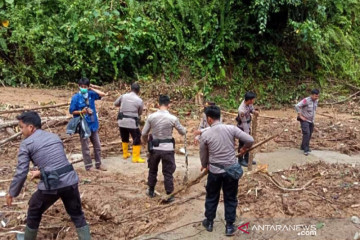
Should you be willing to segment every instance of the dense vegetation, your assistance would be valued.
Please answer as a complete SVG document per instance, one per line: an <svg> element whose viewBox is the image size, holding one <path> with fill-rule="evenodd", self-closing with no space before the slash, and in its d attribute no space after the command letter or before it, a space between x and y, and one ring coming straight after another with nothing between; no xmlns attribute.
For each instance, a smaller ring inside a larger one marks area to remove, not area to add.
<svg viewBox="0 0 360 240"><path fill-rule="evenodd" d="M324 85L329 78L359 83L360 47L360 1L356 0L199 0L122 0L118 1L110 0L0 0L0 80L7 85L38 83L53 85L64 84L85 75L97 83L108 82L119 79L130 81L137 79L150 80L163 78L170 82L185 78L195 92L201 89L206 95L217 89L227 89L229 105L234 105L237 98L246 89L254 89L262 96L271 97L278 102L287 102L294 98L309 86Z"/></svg>

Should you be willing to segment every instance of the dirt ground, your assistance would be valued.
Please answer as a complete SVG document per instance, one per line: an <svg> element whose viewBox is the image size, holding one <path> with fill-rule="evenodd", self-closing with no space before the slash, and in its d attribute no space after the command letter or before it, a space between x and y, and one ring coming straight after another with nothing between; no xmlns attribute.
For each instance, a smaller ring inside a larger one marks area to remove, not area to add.
<svg viewBox="0 0 360 240"><path fill-rule="evenodd" d="M255 158L258 162L258 170L244 176L240 181L238 198L239 202L237 212L239 226L250 222L249 234L238 231L232 239L353 239L360 226L349 221L352 216L359 216L360 202L360 173L359 169L360 161L360 108L358 103L349 102L345 105L329 107L319 107L311 146L313 151L307 158L298 149L301 139L301 132L293 109L288 107L280 110L262 110L258 121L257 143L283 130L281 135L256 150ZM147 164L135 164L121 158L121 145L116 120L117 109L112 105L114 101L125 89L115 91L110 91L108 96L97 102L104 164L109 168L108 172L85 172L81 162L75 164L80 180L79 186L86 218L90 224L93 239L224 239L224 212L222 197L219 206L213 234L204 231L201 225L203 217L206 179L178 195L174 203L164 205L159 202L160 197L150 199L146 197ZM0 111L69 102L76 90L72 89L51 90L47 89L0 88ZM0 197L3 201L0 205L0 239L15 239L16 234L10 231L22 231L25 225L27 202L36 187L35 183L28 181L19 197L15 199L17 205L10 207L4 206L5 197ZM197 146L193 142L193 130L197 128L202 107L175 96L179 99L174 102L172 108L188 130L189 170L189 179L194 179L201 172ZM63 208L60 200L44 214L38 239L76 239L75 229ZM1 159L0 164L0 192L7 191L16 166L16 154L21 139L17 138L0 146ZM65 131L67 120L53 119L44 124L43 129L59 134L63 140L70 161L78 159L81 154L79 136L66 136ZM316 225L316 236L301 236L296 232L268 231L256 231L253 227L260 224L273 225L285 224ZM177 151L176 159L175 188L181 188L186 170L184 157L178 150L184 146L184 139L176 133ZM156 105L153 96L159 93L150 87L144 94L144 101L147 108L144 115L148 115ZM57 117L69 115L67 106L52 109L40 110L42 117ZM20 130L14 126L0 129L0 141L9 137ZM17 113L0 114L0 124L13 121ZM164 195L162 175L159 170L159 179L156 189L160 194ZM235 124L234 115L223 113L224 123Z"/></svg>

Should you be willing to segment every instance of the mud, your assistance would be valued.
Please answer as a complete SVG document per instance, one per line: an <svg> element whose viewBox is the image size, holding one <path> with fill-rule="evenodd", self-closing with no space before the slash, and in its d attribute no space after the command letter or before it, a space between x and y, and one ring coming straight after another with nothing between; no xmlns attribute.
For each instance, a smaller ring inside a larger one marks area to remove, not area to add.
<svg viewBox="0 0 360 240"><path fill-rule="evenodd" d="M238 198L239 202L237 212L239 226L250 221L251 227L257 224L296 223L323 225L317 229L317 235L309 238L316 239L352 239L359 226L352 224L349 218L354 215L359 216L360 148L359 124L360 120L356 105L344 111L339 108L320 108L315 124L316 128L311 144L312 152L306 158L299 149L301 138L301 132L292 107L279 110L263 110L258 125L258 142L280 131L286 129L281 136L257 149L255 159L261 167L267 164L268 171L279 185L278 187L264 174L260 172L243 177L240 181ZM122 91L110 91L109 96L96 103L100 120L100 138L103 145L103 161L110 171L104 172L84 172L83 163L74 164L81 180L79 186L86 218L90 224L93 239L224 239L224 212L222 197L219 206L213 234L204 231L200 222L203 218L206 179L184 192L180 193L175 202L169 205L159 204L160 197L151 199L146 196L147 164L136 164L121 158L121 146L116 121L117 109L111 104ZM35 107L40 105L57 104L69 101L76 89L28 89L0 88L0 110L24 107ZM19 197L15 199L18 204L9 208L3 205L5 198L0 196L0 218L6 226L0 226L0 239L15 239L15 234L9 231L23 231L26 218L27 201L36 189L36 184L28 181ZM198 146L194 145L192 132L198 125L201 108L182 100L174 103L172 108L189 131L188 137L189 161L189 179L195 178L200 172L200 163L198 155ZM38 239L76 239L75 229L59 201L44 214ZM7 191L16 166L16 157L20 138L0 146L1 159L0 164L0 191ZM65 135L66 122L59 122L54 125L45 125L44 129L59 134L63 140L67 154L72 160L81 154L79 137ZM296 239L297 235L285 235L279 232L253 231L248 234L238 231L232 239ZM186 169L184 155L176 154L175 188L182 187ZM42 117L68 115L67 107L39 111ZM150 108L155 106L151 91L144 94L147 107L146 115L150 113ZM163 178L160 170L156 189L159 194L164 195ZM177 154L184 145L184 138L175 133L177 145ZM16 113L0 115L0 119L5 122L15 119ZM234 124L234 116L228 114L223 116L226 123ZM302 191L284 190L278 188L293 189L300 188L313 179L311 183ZM7 130L0 129L0 140L10 136ZM14 126L12 130L17 133L18 128ZM146 159L146 152L141 155ZM305 236L298 239L309 239ZM336 226L337 232L332 231Z"/></svg>

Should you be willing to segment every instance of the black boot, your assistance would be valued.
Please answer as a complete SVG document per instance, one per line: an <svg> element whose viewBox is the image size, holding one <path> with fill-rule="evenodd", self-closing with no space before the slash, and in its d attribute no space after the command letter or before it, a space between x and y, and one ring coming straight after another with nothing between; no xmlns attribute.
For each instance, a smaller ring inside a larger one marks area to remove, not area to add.
<svg viewBox="0 0 360 240"><path fill-rule="evenodd" d="M248 165L250 155L248 151L244 156L244 160L246 161L247 165ZM252 165L256 165L256 161L252 161Z"/></svg>
<svg viewBox="0 0 360 240"><path fill-rule="evenodd" d="M239 163L240 165L244 167L248 167L248 164L246 160L244 159L242 159Z"/></svg>
<svg viewBox="0 0 360 240"><path fill-rule="evenodd" d="M38 231L38 229L32 229L27 226L25 228L24 240L36 240L37 235Z"/></svg>
<svg viewBox="0 0 360 240"><path fill-rule="evenodd" d="M226 226L225 235L228 236L233 236L236 230L236 229L233 223L229 224L231 223L227 223Z"/></svg>
<svg viewBox="0 0 360 240"><path fill-rule="evenodd" d="M149 187L146 192L147 195L151 198L155 197L156 196L154 191L154 187Z"/></svg>
<svg viewBox="0 0 360 240"><path fill-rule="evenodd" d="M172 195L171 194L173 193L171 192L167 192L168 197L170 194L170 197L167 198L165 202L166 203L170 203L174 201L175 201L175 197Z"/></svg>
<svg viewBox="0 0 360 240"><path fill-rule="evenodd" d="M212 232L213 230L213 221L207 220L209 219L204 219L202 223L202 224L208 232Z"/></svg>
<svg viewBox="0 0 360 240"><path fill-rule="evenodd" d="M241 162L243 161L243 156L239 156L238 158L238 162L241 166Z"/></svg>

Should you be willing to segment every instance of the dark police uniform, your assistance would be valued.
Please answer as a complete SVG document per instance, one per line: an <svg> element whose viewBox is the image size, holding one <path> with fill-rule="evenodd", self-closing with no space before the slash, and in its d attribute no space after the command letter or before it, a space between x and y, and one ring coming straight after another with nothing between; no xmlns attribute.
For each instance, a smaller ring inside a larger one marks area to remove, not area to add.
<svg viewBox="0 0 360 240"><path fill-rule="evenodd" d="M57 184L47 180L43 176L38 185L38 190L32 196L29 202L29 206L27 216L27 227L34 230L38 230L43 213L60 198L61 198L67 212L70 216L77 229L82 228L87 225L81 205L80 195L78 188L78 177L72 166L69 162L64 151L63 143L59 137L55 134L38 129L31 135L22 141L19 151L17 169L10 187L9 192L10 196L14 197L18 196L27 178L30 161L41 170L42 174L47 174L53 171L57 171L58 175L58 180Z"/></svg>

